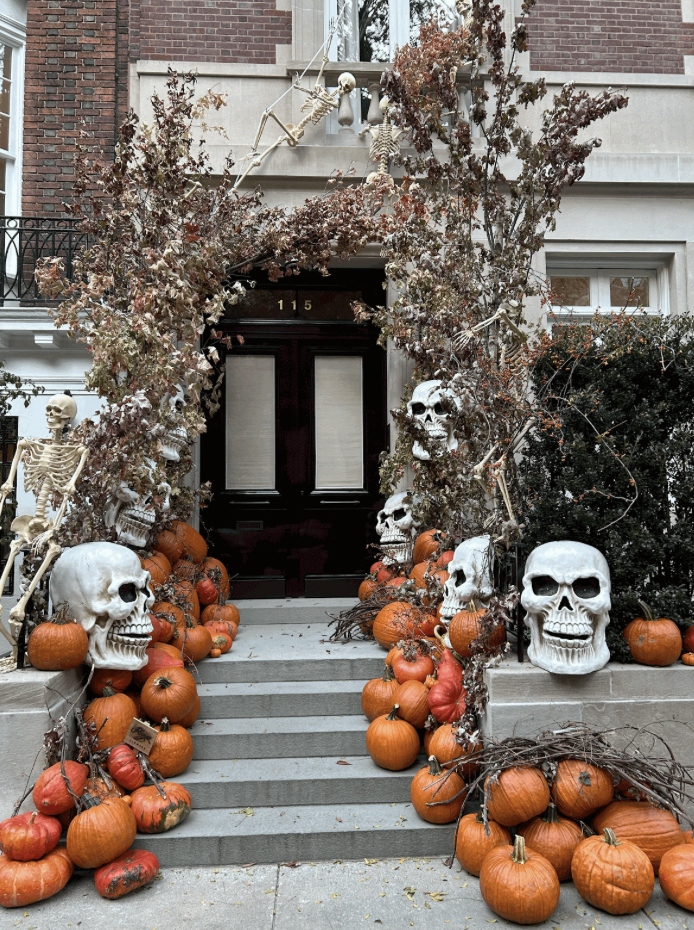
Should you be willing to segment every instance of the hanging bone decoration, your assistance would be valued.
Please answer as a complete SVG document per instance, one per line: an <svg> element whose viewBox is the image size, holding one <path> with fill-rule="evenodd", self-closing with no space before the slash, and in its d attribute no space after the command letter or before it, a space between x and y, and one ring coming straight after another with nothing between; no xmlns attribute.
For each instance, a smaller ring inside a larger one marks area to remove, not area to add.
<svg viewBox="0 0 694 930"><path fill-rule="evenodd" d="M377 515L376 531L380 538L380 547L384 555L383 561L388 564L393 562L403 564L411 558L415 538L417 534L419 524L414 521L411 502L406 499L411 492L406 491L394 494L386 501L383 508Z"/></svg>
<svg viewBox="0 0 694 930"><path fill-rule="evenodd" d="M143 494L137 492L127 484L121 483L114 493L104 514L104 523L107 528L115 527L118 541L124 544L142 548L147 546L150 533L157 519L170 510L170 502L171 486L165 482L161 482L154 491ZM154 473L154 462L149 462L150 476Z"/></svg>
<svg viewBox="0 0 694 930"><path fill-rule="evenodd" d="M13 491L15 478L21 462L24 469L24 488L36 495L36 509L33 515L19 515L12 521L11 529L16 535L11 543L8 558L0 580L0 591L3 590L20 549L27 548L38 554L45 550L45 556L34 577L9 615L11 633L7 632L1 621L0 630L12 644L16 658L16 637L25 615L26 605L53 561L61 551L61 546L55 541L55 536L65 516L67 508L87 459L88 451L85 446L72 444L63 440L63 429L76 418L77 408L74 399L66 394L59 394L50 398L46 407L46 424L52 435L49 439L24 438L19 441L7 480L0 488L0 514L8 497ZM62 499L54 518L48 514L55 494Z"/></svg>
<svg viewBox="0 0 694 930"><path fill-rule="evenodd" d="M89 639L89 649L86 661L97 668L137 670L147 664L146 651L153 629L148 612L155 600L150 588L150 573L142 569L138 556L127 547L107 542L92 542L66 549L55 563L50 582L50 592L53 605L68 602L70 615L85 628Z"/></svg>
<svg viewBox="0 0 694 930"><path fill-rule="evenodd" d="M447 627L455 614L461 611L472 601L478 609L487 605L493 593L493 565L494 557L491 536L485 535L464 540L455 550L453 558L446 568L450 575L444 585L444 597L440 612L440 619Z"/></svg>
<svg viewBox="0 0 694 930"><path fill-rule="evenodd" d="M512 361L522 344L526 342L528 337L511 317L518 314L519 305L516 300L503 301L496 312L492 316L473 327L461 331L453 338L453 347L457 350L463 349L480 333L487 330L495 324L500 323L500 340L502 344L500 366L503 367Z"/></svg>
<svg viewBox="0 0 694 930"><path fill-rule="evenodd" d="M379 108L383 114L383 122L378 126L372 126L368 124L360 131L359 136L370 133L372 137L372 141L368 157L379 164L378 170L368 175L366 181L367 186L376 178L388 175L388 164L391 159L400 153L399 139L404 130L393 126L390 117L390 101L384 95L379 104Z"/></svg>
<svg viewBox="0 0 694 930"><path fill-rule="evenodd" d="M575 675L584 674L601 669L609 661L609 651L604 637L609 620L611 586L609 566L603 555L593 547L576 541L555 541L540 546L532 551L526 562L521 602L527 613L525 621L530 631L531 640L527 655L533 664L552 673Z"/></svg>
<svg viewBox="0 0 694 930"><path fill-rule="evenodd" d="M458 449L458 441L453 430L454 426L453 417L447 404L453 404L460 410L461 404L459 397L449 388L442 389L440 380L430 380L416 385L411 399L407 404L408 415L426 432L428 449L424 447L418 440L413 443L412 453L415 458L426 461L431 459L430 449L443 452Z"/></svg>

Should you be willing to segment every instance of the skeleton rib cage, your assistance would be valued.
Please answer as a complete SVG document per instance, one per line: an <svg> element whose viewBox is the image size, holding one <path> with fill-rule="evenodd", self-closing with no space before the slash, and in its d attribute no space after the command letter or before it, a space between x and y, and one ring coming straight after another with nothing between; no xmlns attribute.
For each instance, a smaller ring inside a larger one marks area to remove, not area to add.
<svg viewBox="0 0 694 930"><path fill-rule="evenodd" d="M26 439L26 447L22 459L24 467L24 485L25 491L37 494L48 485L49 489L60 488L66 486L72 478L77 467L82 453L82 448L75 445L56 443L46 440Z"/></svg>

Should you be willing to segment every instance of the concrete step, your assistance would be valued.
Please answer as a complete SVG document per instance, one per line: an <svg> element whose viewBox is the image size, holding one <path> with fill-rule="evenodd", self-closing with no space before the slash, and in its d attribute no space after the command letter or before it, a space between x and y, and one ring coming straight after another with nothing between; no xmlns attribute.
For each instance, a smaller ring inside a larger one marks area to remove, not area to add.
<svg viewBox="0 0 694 930"><path fill-rule="evenodd" d="M207 721L220 718L341 715L357 715L361 713L361 695L363 681L248 682L203 684L197 689L201 699L201 718Z"/></svg>
<svg viewBox="0 0 694 930"><path fill-rule="evenodd" d="M239 609L241 617L241 625L265 625L290 624L303 625L315 623L327 625L330 616L336 616L356 603L356 598L296 598L274 599L248 599L236 600L232 598L232 602Z"/></svg>
<svg viewBox="0 0 694 930"><path fill-rule="evenodd" d="M287 624L259 625L240 630L231 651L217 659L200 662L198 669L198 679L203 684L252 682L341 681L350 680L363 682L382 673L386 652L373 641L357 641L337 644L329 642L330 630L327 625L315 623L302 627Z"/></svg>
<svg viewBox="0 0 694 930"><path fill-rule="evenodd" d="M369 724L364 715L330 716L243 718L225 718L209 721L198 720L191 731L194 743L194 760L262 759L333 756L336 760L347 756L366 756L365 734Z"/></svg>
<svg viewBox="0 0 694 930"><path fill-rule="evenodd" d="M396 773L378 768L368 756L348 756L343 761L349 764L338 764L336 757L194 761L187 771L175 779L190 791L196 810L248 807L299 806L338 804L361 804L367 797L371 803L409 802L411 781L417 771L426 764L423 753L411 768Z"/></svg>
<svg viewBox="0 0 694 930"><path fill-rule="evenodd" d="M420 819L410 803L374 803L343 805L331 803L327 805L248 808L244 811L195 809L183 824L166 833L157 835L137 835L137 847L155 852L163 867L214 866L242 863L265 863L412 856L448 856L452 854L455 824L433 825Z"/></svg>

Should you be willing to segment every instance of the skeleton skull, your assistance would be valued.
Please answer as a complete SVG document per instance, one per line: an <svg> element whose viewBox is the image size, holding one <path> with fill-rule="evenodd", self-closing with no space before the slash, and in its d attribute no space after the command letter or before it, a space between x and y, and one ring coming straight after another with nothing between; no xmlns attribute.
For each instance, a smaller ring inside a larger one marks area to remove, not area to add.
<svg viewBox="0 0 694 930"><path fill-rule="evenodd" d="M149 609L155 601L149 587L150 573L142 569L138 556L127 547L107 542L93 542L66 549L55 563L50 580L50 592L53 606L66 601L69 605L70 613L86 630L89 638L88 662L98 668L138 670L147 663L146 651L153 628L149 616Z"/></svg>
<svg viewBox="0 0 694 930"><path fill-rule="evenodd" d="M121 484L115 492L104 515L104 522L107 527L115 526L119 542L141 548L147 545L149 535L158 515L160 516L170 511L170 500L171 486L163 481L157 487L155 492L140 495L126 484ZM161 503L155 505L154 498L155 493L162 497Z"/></svg>
<svg viewBox="0 0 694 930"><path fill-rule="evenodd" d="M62 429L75 419L77 412L77 406L75 401L71 396L64 394L59 394L50 398L46 407L46 422L49 430L53 430Z"/></svg>
<svg viewBox="0 0 694 930"><path fill-rule="evenodd" d="M384 562L396 562L403 563L411 557L414 540L417 534L418 525L414 521L410 502L406 501L408 491L393 494L386 502L382 510L378 513L376 531L380 538L380 546L384 553Z"/></svg>
<svg viewBox="0 0 694 930"><path fill-rule="evenodd" d="M356 81L353 75L347 71L340 74L337 82L340 95L345 95L350 93L356 88Z"/></svg>
<svg viewBox="0 0 694 930"><path fill-rule="evenodd" d="M449 576L444 586L444 598L440 613L441 619L447 626L454 615L465 608L470 601L474 601L476 606L485 605L493 594L493 554L490 536L484 535L465 540L455 550L453 560L446 566Z"/></svg>
<svg viewBox="0 0 694 930"><path fill-rule="evenodd" d="M541 545L532 551L526 563L521 602L527 613L525 621L530 630L531 638L528 655L532 663L553 673L577 675L597 671L609 661L609 650L605 641L605 632L609 622L611 584L609 567L603 555L592 546L572 541L557 541Z"/></svg>
<svg viewBox="0 0 694 930"><path fill-rule="evenodd" d="M411 399L407 405L409 416L425 430L430 448L439 447L448 451L453 451L458 448L458 441L453 432L452 417L444 402L451 401L460 409L460 401L454 392L447 388L441 389L441 380L430 380L416 385ZM431 453L417 440L413 445L412 452L415 458L426 461L430 459Z"/></svg>
<svg viewBox="0 0 694 930"><path fill-rule="evenodd" d="M161 405L170 408L170 414L167 420L167 426L157 428L161 431L162 455L165 461L180 462L180 452L188 441L187 431L181 426L177 425L175 414L185 403L185 392L181 387L175 395L165 397Z"/></svg>

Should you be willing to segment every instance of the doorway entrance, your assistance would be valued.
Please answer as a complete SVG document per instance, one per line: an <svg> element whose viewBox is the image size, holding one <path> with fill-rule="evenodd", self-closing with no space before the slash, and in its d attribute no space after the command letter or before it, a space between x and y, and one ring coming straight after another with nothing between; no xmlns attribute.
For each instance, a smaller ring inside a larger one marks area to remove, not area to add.
<svg viewBox="0 0 694 930"><path fill-rule="evenodd" d="M354 323L351 302L362 298L370 303L383 300L382 273L356 271L349 274L336 272L326 279L302 274L300 287L258 285L238 306L238 319L227 319L216 328L234 336L234 348L227 354L223 404L210 422L201 447L203 480L211 480L215 499L201 517L210 531L211 547L233 575L234 597L352 596L371 562L368 544L376 541L374 528L379 499L379 455L386 445L386 355L376 343L378 333L372 325Z"/></svg>

